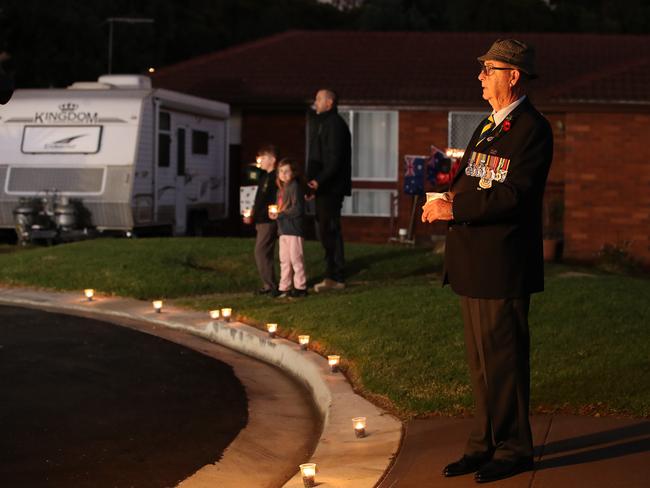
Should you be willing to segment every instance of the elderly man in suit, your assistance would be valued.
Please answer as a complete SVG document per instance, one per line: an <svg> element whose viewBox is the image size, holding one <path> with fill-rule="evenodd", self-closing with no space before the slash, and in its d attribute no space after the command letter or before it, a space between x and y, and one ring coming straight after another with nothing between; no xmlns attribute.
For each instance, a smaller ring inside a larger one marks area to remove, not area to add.
<svg viewBox="0 0 650 488"><path fill-rule="evenodd" d="M485 55L479 57L482 94L492 107L492 114L476 128L462 159L460 169L444 198L426 202L421 219L425 222L444 220L449 222L447 236L443 284L449 284L460 299L465 332L465 346L475 404L475 420L463 457L445 467L443 473L447 477L473 473L479 483L505 478L533 468L533 450L529 414L530 378L528 313L531 293L543 291L542 216L542 200L553 151L552 131L548 122L533 106L526 95L529 80L536 78L533 49L520 40L497 40Z"/></svg>

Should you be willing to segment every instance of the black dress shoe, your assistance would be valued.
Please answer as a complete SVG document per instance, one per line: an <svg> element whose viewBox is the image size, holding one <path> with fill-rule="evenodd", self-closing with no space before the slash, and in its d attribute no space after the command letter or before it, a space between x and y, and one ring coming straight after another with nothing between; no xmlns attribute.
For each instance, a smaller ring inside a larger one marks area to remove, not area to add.
<svg viewBox="0 0 650 488"><path fill-rule="evenodd" d="M478 483L482 483L494 481L510 477L520 473L533 469L534 465L532 458L524 458L517 460L493 460L483 465L475 474L475 481Z"/></svg>
<svg viewBox="0 0 650 488"><path fill-rule="evenodd" d="M475 472L484 465L489 462L490 458L481 456L477 457L464 455L461 459L446 466L443 470L443 475L446 477L458 476Z"/></svg>

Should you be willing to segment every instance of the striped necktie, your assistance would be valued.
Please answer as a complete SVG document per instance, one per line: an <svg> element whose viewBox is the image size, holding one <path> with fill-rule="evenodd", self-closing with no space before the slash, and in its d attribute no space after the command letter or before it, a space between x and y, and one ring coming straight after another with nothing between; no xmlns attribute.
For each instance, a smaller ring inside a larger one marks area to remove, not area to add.
<svg viewBox="0 0 650 488"><path fill-rule="evenodd" d="M477 145L481 143L487 135L487 134L494 126L494 119L492 113L487 119L487 121L483 127L478 141L476 144Z"/></svg>

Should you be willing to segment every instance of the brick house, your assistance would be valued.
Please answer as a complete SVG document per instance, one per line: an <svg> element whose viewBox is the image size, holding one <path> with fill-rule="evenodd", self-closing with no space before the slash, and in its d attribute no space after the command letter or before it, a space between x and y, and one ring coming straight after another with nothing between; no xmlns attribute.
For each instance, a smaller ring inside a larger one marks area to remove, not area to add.
<svg viewBox="0 0 650 488"><path fill-rule="evenodd" d="M650 146L647 139L650 128L650 36L571 34L539 34L291 31L161 68L154 77L154 85L230 103L232 108L231 131L232 176L253 160L256 148L269 141L278 145L285 153L305 159L307 111L316 89L329 86L341 94L340 110L350 123L353 135L353 196L344 206L344 232L348 240L384 242L410 223L412 197L403 194L403 161L406 154L428 154L431 144L441 148L463 146L479 120L489 112L489 105L482 100L476 59L497 38L516 37L536 46L539 80L534 82L531 100L549 118L555 134L555 153L546 196L548 205L550 218L562 219L565 258L591 261L605 244L623 247L646 264L650 264ZM433 229L416 221L413 234L420 239L428 239ZM235 190L239 183L234 177L231 185Z"/></svg>

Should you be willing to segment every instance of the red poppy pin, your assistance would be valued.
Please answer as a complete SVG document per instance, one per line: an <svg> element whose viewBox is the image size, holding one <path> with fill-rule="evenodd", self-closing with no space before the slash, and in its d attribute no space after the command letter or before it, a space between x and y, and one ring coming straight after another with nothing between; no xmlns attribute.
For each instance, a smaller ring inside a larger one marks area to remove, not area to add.
<svg viewBox="0 0 650 488"><path fill-rule="evenodd" d="M506 132L510 130L511 126L511 124L509 120L505 120L503 123L503 130Z"/></svg>

